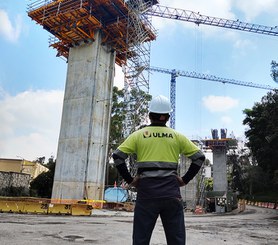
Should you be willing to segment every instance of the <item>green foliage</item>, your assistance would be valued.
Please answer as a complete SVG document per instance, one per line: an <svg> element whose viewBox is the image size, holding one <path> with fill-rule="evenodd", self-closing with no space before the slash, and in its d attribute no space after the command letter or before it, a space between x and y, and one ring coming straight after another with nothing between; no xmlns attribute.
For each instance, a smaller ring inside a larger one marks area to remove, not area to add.
<svg viewBox="0 0 278 245"><path fill-rule="evenodd" d="M213 191L213 178L206 178L205 181L205 191Z"/></svg>
<svg viewBox="0 0 278 245"><path fill-rule="evenodd" d="M124 139L124 129L127 111L130 110L132 111L132 131L134 131L143 123L146 118L148 114L148 103L151 99L151 96L147 94L143 91L138 89L132 89L130 92L130 96L128 106L124 99L125 95L125 90L120 90L116 87L113 87L113 93L111 114L110 133L109 139L110 147L109 153L113 151L118 147L118 145L122 143Z"/></svg>
<svg viewBox="0 0 278 245"><path fill-rule="evenodd" d="M123 141L123 133L124 123L126 111L126 106L124 102L124 92L123 90L119 90L117 87L113 87L112 105L111 114L110 132L109 141L110 145L110 149L115 150L119 144Z"/></svg>
<svg viewBox="0 0 278 245"><path fill-rule="evenodd" d="M273 194L275 191L273 188L273 181L270 177L269 173L263 170L263 168L259 166L254 158L247 149L245 149L238 152L234 151L228 155L227 163L228 169L228 182L229 190L238 194L239 194L239 197L250 200L262 201L263 200L273 200ZM264 193L263 198L261 193ZM276 193L276 199L278 197Z"/></svg>
<svg viewBox="0 0 278 245"><path fill-rule="evenodd" d="M138 89L132 89L130 93L131 94L131 98L130 99L132 103L130 103L130 107L131 106L129 109L134 113L130 114L132 115L133 126L131 131L134 131L139 128L137 127L144 126L142 125L145 121L147 117L148 119L148 103L151 99L153 97L142 90Z"/></svg>
<svg viewBox="0 0 278 245"><path fill-rule="evenodd" d="M108 169L107 174L108 178L106 184L106 185L110 186L109 185L111 186L114 185L115 181L118 182L119 178L119 175L117 170L116 167L115 167L112 165L108 165Z"/></svg>
<svg viewBox="0 0 278 245"><path fill-rule="evenodd" d="M132 89L129 93L129 100L127 104L125 100L126 93L124 89L122 90L118 89L118 87L113 87L112 103L111 116L110 128L109 143L109 155L108 157L109 159L112 153L124 140L124 132L126 116L128 111L132 111L130 120L132 121L131 126L131 131L134 131L141 126L144 122L148 115L148 103L151 99L151 95L139 89ZM106 185L112 185L119 177L116 168L108 165L106 173Z"/></svg>
<svg viewBox="0 0 278 245"><path fill-rule="evenodd" d="M55 166L56 162L53 157L51 157L48 162L45 166L50 170L42 173L35 178L30 184L30 195L35 197L50 198L51 198L53 184L54 178Z"/></svg>
<svg viewBox="0 0 278 245"><path fill-rule="evenodd" d="M28 188L22 187L18 187L10 186L8 187L7 187L0 189L0 196L19 197L20 196L29 196Z"/></svg>
<svg viewBox="0 0 278 245"><path fill-rule="evenodd" d="M244 192L249 188L244 188L246 181L247 174L247 170L250 166L249 155L245 150L241 150L239 153L234 150L232 152L231 150L227 157L228 175L228 185L230 190L234 192L242 193L246 193Z"/></svg>
<svg viewBox="0 0 278 245"><path fill-rule="evenodd" d="M275 176L274 174L278 169L277 158L278 160L278 112L278 90L266 93L268 94L262 98L260 103L255 103L252 109L247 109L243 111L246 117L242 123L250 128L245 132L245 134L249 141L248 146L251 150L254 157L255 157L259 167L267 174L271 181L274 181ZM278 188L274 186L273 184L273 188Z"/></svg>
<svg viewBox="0 0 278 245"><path fill-rule="evenodd" d="M145 92L139 89L132 89L130 92L130 100L127 105L124 99L125 95L125 90L119 90L118 87L113 87L113 94L111 114L110 133L109 139L110 147L110 152L114 150L123 142L124 138L124 130L127 111L130 110L132 111L132 131L136 130L140 125L144 122L148 115L148 103L152 97Z"/></svg>
<svg viewBox="0 0 278 245"><path fill-rule="evenodd" d="M265 191L265 190L261 192L253 193L252 195L248 195L242 196L242 198L255 202L268 202L277 203L278 198L278 194L277 191Z"/></svg>
<svg viewBox="0 0 278 245"><path fill-rule="evenodd" d="M246 179L246 183L249 187L249 193L247 193L251 196L258 193L271 190L271 182L272 182L270 178L269 173L264 171L260 166L253 166L249 168L248 169L248 179Z"/></svg>

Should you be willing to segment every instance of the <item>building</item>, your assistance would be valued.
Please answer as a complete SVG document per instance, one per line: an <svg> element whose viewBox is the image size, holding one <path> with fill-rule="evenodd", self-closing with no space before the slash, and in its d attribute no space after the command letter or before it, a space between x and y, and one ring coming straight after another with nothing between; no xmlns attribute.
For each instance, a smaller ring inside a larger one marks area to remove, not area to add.
<svg viewBox="0 0 278 245"><path fill-rule="evenodd" d="M48 170L49 169L38 162L34 162L23 159L16 159L0 158L0 172L12 172L16 173L29 174L30 176L30 180L34 179L35 178L40 174L43 172L47 172Z"/></svg>

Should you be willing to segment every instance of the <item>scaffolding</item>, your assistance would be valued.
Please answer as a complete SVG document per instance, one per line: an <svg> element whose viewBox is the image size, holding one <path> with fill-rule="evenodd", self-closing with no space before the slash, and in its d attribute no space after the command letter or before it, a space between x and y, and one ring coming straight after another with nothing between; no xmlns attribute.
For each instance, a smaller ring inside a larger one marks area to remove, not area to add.
<svg viewBox="0 0 278 245"><path fill-rule="evenodd" d="M149 71L145 69L149 67L150 59L150 42L156 38L156 32L151 23L151 17L146 14L153 5L159 3L155 0L130 0L128 1L120 0L37 0L28 5L28 16L39 24L51 34L49 41L49 45L57 50L57 56L68 59L70 48L94 41L94 36L96 31L101 31L102 37L102 44L111 48L111 52L116 51L116 64L122 67L124 74L125 101L127 106L127 112L125 124L124 136L129 135L137 126L133 116L144 103L146 98L140 97L132 101L131 91L135 89L138 91L142 90L147 93L149 92Z"/></svg>
<svg viewBox="0 0 278 245"><path fill-rule="evenodd" d="M123 0L115 0L111 1L107 0L33 0L28 6L27 12L29 17L36 22L54 36L50 38L50 46L58 50L57 56L62 56L68 58L70 48L76 46L94 41L94 35L96 31L101 31L102 35L102 43L107 46L111 47L111 51L116 51L116 63L121 66L125 64L132 53L127 49L138 42L138 37L129 35L127 44L127 32L138 32L133 28L140 28L144 34L144 39L141 38L140 41L149 42L156 38L155 34L148 26L143 19L138 18L137 25L133 26L128 23L130 12L128 3Z"/></svg>
<svg viewBox="0 0 278 245"><path fill-rule="evenodd" d="M34 0L28 6L28 16L35 21L50 33L49 44L51 48L57 49L57 57L64 57L67 61L70 48L95 41L95 32L100 31L102 38L102 44L111 49L111 52L116 52L116 64L122 67L124 74L124 83L126 110L126 118L124 124L124 129L123 136L126 137L139 126L135 116L144 104L146 107L146 99L143 95L148 95L149 91L149 71L145 69L150 66L150 44L156 37L156 32L151 23L151 16L146 14L158 0L131 0L127 1L121 0ZM131 158L129 163L133 175L136 171L134 167L135 159ZM133 91L140 93L142 96L132 96Z"/></svg>
<svg viewBox="0 0 278 245"><path fill-rule="evenodd" d="M138 127L135 122L134 117L139 108L146 102L144 97L132 99L131 91L134 90L139 91L141 90L149 94L149 71L145 69L148 68L150 64L150 40L148 37L148 33L145 29L151 30L152 33L156 33L151 23L151 18L146 13L156 1L148 0L150 1L138 0L131 0L127 2L129 11L127 18L127 29L126 42L128 47L126 54L126 62L123 67L124 75L125 79L124 83L125 93L125 101L127 104L127 113L126 115L124 135L126 137Z"/></svg>
<svg viewBox="0 0 278 245"><path fill-rule="evenodd" d="M146 104L146 98L143 96L136 97L132 96L132 91L144 91L146 95L149 93L149 70L145 69L150 66L150 40L146 31L146 29L151 30L152 33L156 33L151 23L151 17L145 14L158 1L146 0L131 0L127 2L129 10L127 20L127 28L126 43L128 47L126 54L126 62L123 67L124 75L125 102L127 106L126 111L126 116L124 124L124 138L141 126L136 121L136 115L138 115L139 109ZM135 164L136 160L134 156L131 156L128 160L127 164L129 167L131 175L135 176L137 171ZM146 121L146 118L142 118L141 122Z"/></svg>

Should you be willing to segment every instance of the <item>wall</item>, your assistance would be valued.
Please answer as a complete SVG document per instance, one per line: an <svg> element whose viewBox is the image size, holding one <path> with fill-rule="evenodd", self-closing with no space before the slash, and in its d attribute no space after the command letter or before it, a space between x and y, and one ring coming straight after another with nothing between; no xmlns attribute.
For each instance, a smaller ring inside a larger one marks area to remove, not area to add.
<svg viewBox="0 0 278 245"><path fill-rule="evenodd" d="M31 175L31 179L35 179L37 176L43 172L45 172L49 171L49 169L41 164L37 162L24 161L23 170L22 168L22 173L29 174Z"/></svg>
<svg viewBox="0 0 278 245"><path fill-rule="evenodd" d="M25 196L29 194L29 187L30 175L28 174L19 173L11 172L4 172L0 171L0 195L3 196L19 196L21 195Z"/></svg>
<svg viewBox="0 0 278 245"><path fill-rule="evenodd" d="M48 168L37 162L33 162L23 159L12 159L0 158L0 171L4 172L8 172L23 173L31 175L32 180L33 179L37 177L40 173L49 171L48 170Z"/></svg>
<svg viewBox="0 0 278 245"><path fill-rule="evenodd" d="M22 163L24 162L20 159L7 159L4 158L0 159L0 171L9 172L20 172L22 168Z"/></svg>

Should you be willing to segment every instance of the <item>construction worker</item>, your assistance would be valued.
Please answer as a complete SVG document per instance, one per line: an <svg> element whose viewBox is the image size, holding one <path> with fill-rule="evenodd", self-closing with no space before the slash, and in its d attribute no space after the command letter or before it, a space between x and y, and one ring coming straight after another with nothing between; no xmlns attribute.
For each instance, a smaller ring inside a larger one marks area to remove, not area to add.
<svg viewBox="0 0 278 245"><path fill-rule="evenodd" d="M186 185L198 172L206 157L195 144L183 135L173 129L165 126L170 117L171 105L167 97L160 95L152 99L149 105L149 116L151 124L131 134L116 150L113 154L114 163L119 173L129 185L137 187L137 196L134 213L133 232L133 245L148 245L158 217L160 216L164 229L168 245L185 245L185 233L184 214L180 190L180 186ZM178 163L180 154L183 154L193 160L185 176L179 177L177 173ZM136 154L137 175L133 177L128 170L125 161L130 154Z"/></svg>

